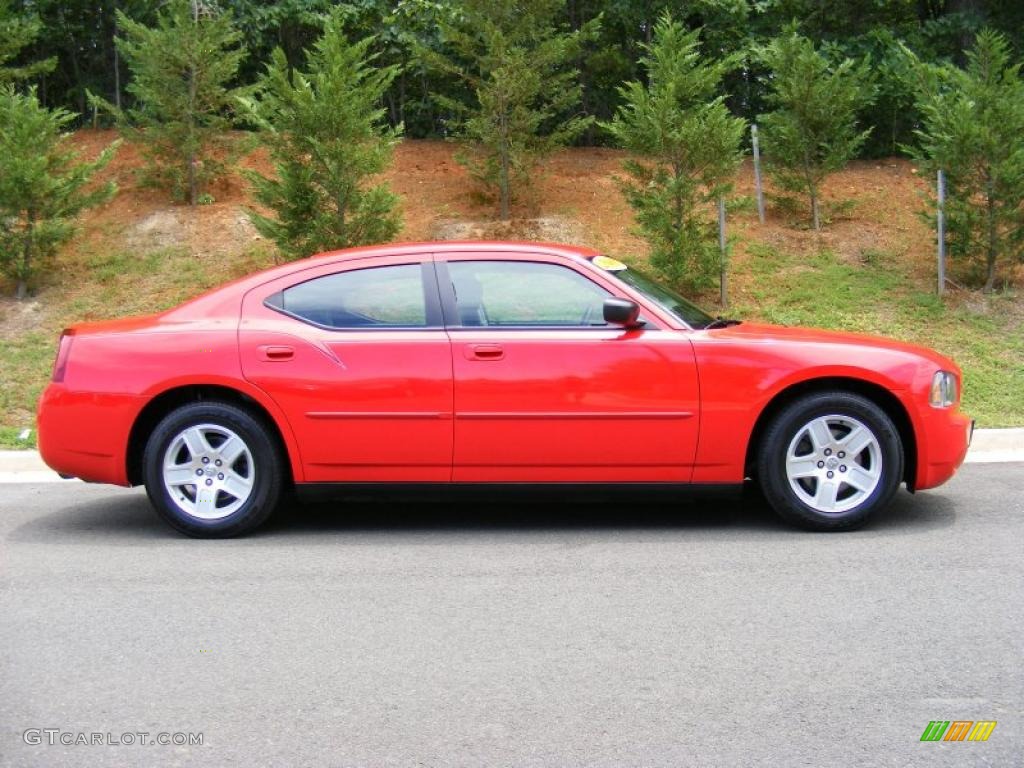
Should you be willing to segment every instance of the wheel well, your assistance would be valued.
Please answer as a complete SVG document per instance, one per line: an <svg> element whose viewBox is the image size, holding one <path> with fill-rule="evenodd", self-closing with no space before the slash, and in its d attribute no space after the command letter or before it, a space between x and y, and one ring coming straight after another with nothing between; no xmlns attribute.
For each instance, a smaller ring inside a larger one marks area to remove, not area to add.
<svg viewBox="0 0 1024 768"><path fill-rule="evenodd" d="M894 395L883 387L873 383L858 379L837 377L808 380L791 386L778 393L762 411L756 422L747 447L745 465L746 477L756 478L758 448L766 428L780 411L795 400L806 395L824 391L842 391L860 395L872 401L886 413L896 426L904 451L904 479L909 490L913 491L917 462L917 449L914 431L905 407Z"/></svg>
<svg viewBox="0 0 1024 768"><path fill-rule="evenodd" d="M226 402L243 408L264 423L276 442L282 458L287 480L291 482L291 469L286 446L277 424L264 407L251 397L229 387L210 385L190 385L169 390L153 398L142 410L135 420L129 436L127 454L127 474L130 485L140 485L143 481L143 471L142 460L146 442L155 427L164 417L177 408L188 403L208 401Z"/></svg>

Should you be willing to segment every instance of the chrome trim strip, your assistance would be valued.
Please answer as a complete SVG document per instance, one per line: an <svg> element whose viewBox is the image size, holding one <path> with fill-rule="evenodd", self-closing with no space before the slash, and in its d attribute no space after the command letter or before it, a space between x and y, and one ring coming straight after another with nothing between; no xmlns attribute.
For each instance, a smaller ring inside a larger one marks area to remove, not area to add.
<svg viewBox="0 0 1024 768"><path fill-rule="evenodd" d="M694 413L685 411L643 412L571 411L567 412L459 412L455 414L455 419L470 420L542 420L547 419L570 420L646 420L687 419L693 417Z"/></svg>
<svg viewBox="0 0 1024 768"><path fill-rule="evenodd" d="M320 420L321 419L390 419L394 420L409 419L429 420L450 419L453 415L449 412L421 411L407 412L386 411L378 412L359 411L355 412L335 411L312 411L305 414L307 418Z"/></svg>

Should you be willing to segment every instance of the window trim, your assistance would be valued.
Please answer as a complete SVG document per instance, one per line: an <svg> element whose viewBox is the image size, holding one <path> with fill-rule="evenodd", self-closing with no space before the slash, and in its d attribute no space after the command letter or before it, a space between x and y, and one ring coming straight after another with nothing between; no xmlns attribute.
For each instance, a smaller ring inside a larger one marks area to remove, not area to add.
<svg viewBox="0 0 1024 768"><path fill-rule="evenodd" d="M262 303L266 308L302 323L322 330L341 333L352 333L398 331L402 332L419 331L437 331L445 329L441 298L438 293L438 284L434 262L429 259L413 259L408 262L389 264L354 265L350 268L316 275L290 284L277 290L262 299ZM352 272L416 265L420 266L420 283L424 301L426 325L372 325L352 327L339 327L323 324L302 316L272 303L273 299L282 296L285 290L309 282Z"/></svg>
<svg viewBox="0 0 1024 768"><path fill-rule="evenodd" d="M607 286L593 279L589 275L558 259L530 258L544 254L522 254L528 258L516 258L517 254L511 253L492 256L483 254L465 254L459 253L457 258L440 257L434 261L436 275L446 329L475 332L532 331L584 331L607 332L621 329L621 327L605 323L601 325L506 325L466 326L461 324L457 310L457 304L448 267L449 261L457 263L472 262L490 262L544 264L560 267L576 274L601 289L610 297L618 297L616 293ZM639 330L658 330L657 324L649 323Z"/></svg>

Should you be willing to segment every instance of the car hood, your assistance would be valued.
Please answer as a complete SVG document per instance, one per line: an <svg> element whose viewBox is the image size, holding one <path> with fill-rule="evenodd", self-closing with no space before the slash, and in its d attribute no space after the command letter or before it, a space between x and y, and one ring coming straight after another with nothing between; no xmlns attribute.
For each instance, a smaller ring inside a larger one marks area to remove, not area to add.
<svg viewBox="0 0 1024 768"><path fill-rule="evenodd" d="M925 359L946 370L959 370L955 362L931 349L926 347L876 335L801 327L793 327L768 324L745 322L725 328L706 331L718 338L729 338L748 342L769 344L778 343L804 343L812 345L839 346L853 346L863 349L885 350L904 353Z"/></svg>

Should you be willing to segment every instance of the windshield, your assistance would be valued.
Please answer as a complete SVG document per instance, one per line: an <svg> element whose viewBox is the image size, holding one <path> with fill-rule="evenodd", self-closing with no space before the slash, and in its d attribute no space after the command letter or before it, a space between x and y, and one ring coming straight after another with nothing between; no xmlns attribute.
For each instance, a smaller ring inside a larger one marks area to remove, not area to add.
<svg viewBox="0 0 1024 768"><path fill-rule="evenodd" d="M594 264L638 291L646 298L694 329L702 329L713 322L714 318L680 295L633 268L608 257L598 256L593 259Z"/></svg>

